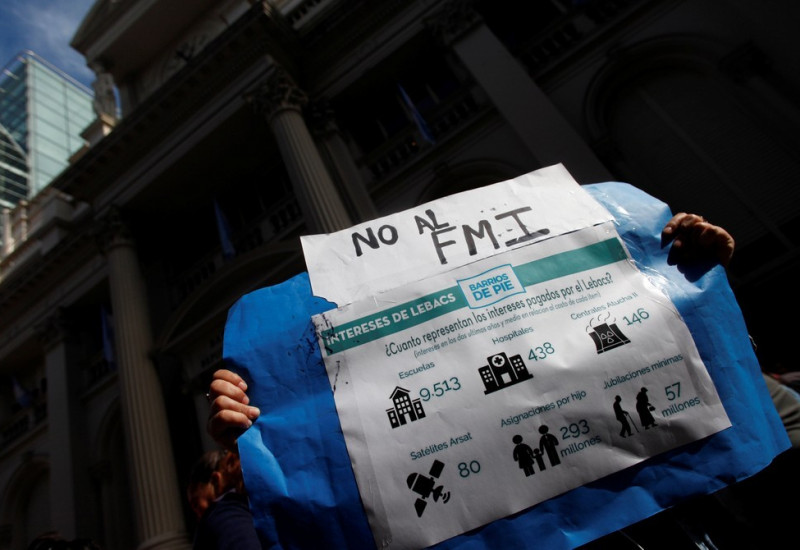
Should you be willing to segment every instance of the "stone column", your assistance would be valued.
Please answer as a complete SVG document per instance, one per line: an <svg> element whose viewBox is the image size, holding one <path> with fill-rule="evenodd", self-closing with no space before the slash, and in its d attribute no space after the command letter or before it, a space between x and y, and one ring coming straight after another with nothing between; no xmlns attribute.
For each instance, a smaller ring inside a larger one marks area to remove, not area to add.
<svg viewBox="0 0 800 550"><path fill-rule="evenodd" d="M139 550L156 549L191 548L183 522L181 498L172 451L162 390L153 364L149 356L153 342L148 312L146 290L132 239L117 210L113 209L104 220L101 244L107 258L111 299L115 325L115 342L122 415L130 468Z"/></svg>
<svg viewBox="0 0 800 550"><path fill-rule="evenodd" d="M0 258L4 257L10 254L12 250L12 237L11 214L10 208L3 208L0 211L0 222L2 229L2 248L0 252Z"/></svg>
<svg viewBox="0 0 800 550"><path fill-rule="evenodd" d="M68 329L70 325L65 309L60 308L37 327L38 337L43 346L45 356L45 374L47 382L48 438L50 468L50 515L53 528L69 539L93 533L95 526L89 523L91 516L81 512L82 507L77 504L88 502L90 484L84 425L79 399L81 388L80 374L74 366L75 343Z"/></svg>
<svg viewBox="0 0 800 550"><path fill-rule="evenodd" d="M471 8L469 0L451 0L446 2L438 16L429 21L429 25L445 44L452 48L489 97L500 113L520 137L542 166L563 163L579 183L588 183L606 181L612 178L605 166L600 162L592 150L530 77L521 65L484 23L480 15Z"/></svg>
<svg viewBox="0 0 800 550"><path fill-rule="evenodd" d="M328 233L349 227L352 223L342 200L313 140L302 114L302 107L307 103L307 96L294 82L288 73L279 66L275 66L266 80L255 90L247 94L246 98L259 114L266 118L275 137L294 189L310 231Z"/></svg>
<svg viewBox="0 0 800 550"><path fill-rule="evenodd" d="M378 212L366 187L361 172L357 166L350 150L335 120L334 113L327 100L323 99L312 102L310 106L308 117L311 130L317 141L321 155L329 167L346 201L357 215L359 221L371 220L378 216Z"/></svg>

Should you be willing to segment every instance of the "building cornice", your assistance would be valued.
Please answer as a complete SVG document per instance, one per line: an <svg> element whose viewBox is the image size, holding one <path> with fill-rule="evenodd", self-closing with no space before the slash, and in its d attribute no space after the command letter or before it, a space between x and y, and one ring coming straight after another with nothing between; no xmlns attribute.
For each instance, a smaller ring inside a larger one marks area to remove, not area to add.
<svg viewBox="0 0 800 550"><path fill-rule="evenodd" d="M291 38L284 35L282 25L276 24L259 1L227 30L212 41L159 89L138 105L116 125L113 131L88 150L52 182L52 186L90 204L101 194L113 185L118 177L140 160L186 121L203 111L203 106L227 87L245 70L266 57L272 58L292 72L294 65Z"/></svg>
<svg viewBox="0 0 800 550"><path fill-rule="evenodd" d="M85 57L90 67L99 65L113 74L115 82L122 82L150 62L152 58L165 49L173 38L175 29L184 30L203 14L215 8L215 0L195 0L188 2L153 0L133 0L119 1L105 0L95 4L76 31L70 45Z"/></svg>

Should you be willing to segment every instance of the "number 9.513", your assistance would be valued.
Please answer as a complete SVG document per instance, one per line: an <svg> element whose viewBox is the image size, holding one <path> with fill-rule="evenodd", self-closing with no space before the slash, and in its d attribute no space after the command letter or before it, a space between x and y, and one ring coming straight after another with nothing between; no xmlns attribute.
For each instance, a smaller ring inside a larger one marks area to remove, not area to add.
<svg viewBox="0 0 800 550"><path fill-rule="evenodd" d="M457 377L448 378L450 379L433 384L432 388L423 387L419 390L420 398L424 401L428 401L433 397L441 397L445 395L445 393L452 391L457 391L461 389L461 385Z"/></svg>

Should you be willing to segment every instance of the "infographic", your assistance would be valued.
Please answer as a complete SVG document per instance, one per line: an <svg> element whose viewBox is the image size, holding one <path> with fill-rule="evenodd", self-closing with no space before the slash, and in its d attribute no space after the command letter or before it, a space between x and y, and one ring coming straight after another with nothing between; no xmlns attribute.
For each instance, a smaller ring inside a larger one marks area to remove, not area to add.
<svg viewBox="0 0 800 550"><path fill-rule="evenodd" d="M313 317L319 342L356 479L378 548L416 548L430 545L526 509L542 501L729 427L730 423L689 332L673 304L632 262L612 223L601 216L591 222L579 221L556 232L546 223L520 223L532 245L494 249L460 265L446 264L418 279L405 275L392 288L381 274L381 289L358 290L347 305Z"/></svg>

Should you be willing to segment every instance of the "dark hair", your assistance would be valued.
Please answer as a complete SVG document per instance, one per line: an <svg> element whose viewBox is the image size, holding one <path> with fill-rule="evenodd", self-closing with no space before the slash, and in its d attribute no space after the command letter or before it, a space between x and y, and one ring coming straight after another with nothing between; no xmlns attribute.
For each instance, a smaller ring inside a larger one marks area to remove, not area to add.
<svg viewBox="0 0 800 550"><path fill-rule="evenodd" d="M240 460L238 454L230 452L226 452L220 461L218 471L222 473L223 481L223 486L220 491L224 492L233 489L240 493L245 494L244 482Z"/></svg>
<svg viewBox="0 0 800 550"><path fill-rule="evenodd" d="M221 462L227 452L219 450L205 452L195 463L190 471L189 480L189 486L202 483L207 483L211 482L212 474L219 470Z"/></svg>
<svg viewBox="0 0 800 550"><path fill-rule="evenodd" d="M245 495L244 481L238 454L225 450L216 450L204 453L195 463L190 472L187 490L190 494L195 487L206 484L213 483L214 489L218 496L230 490L234 490ZM220 477L216 481L212 479L214 473L219 473Z"/></svg>

